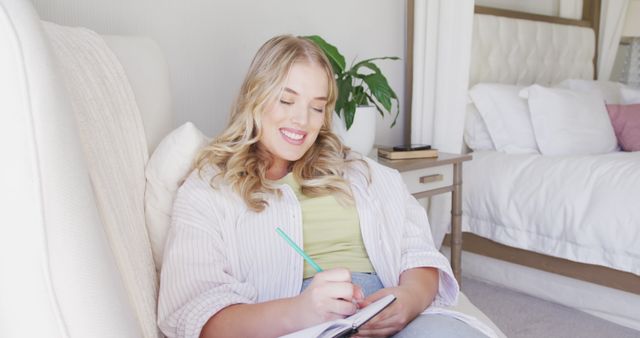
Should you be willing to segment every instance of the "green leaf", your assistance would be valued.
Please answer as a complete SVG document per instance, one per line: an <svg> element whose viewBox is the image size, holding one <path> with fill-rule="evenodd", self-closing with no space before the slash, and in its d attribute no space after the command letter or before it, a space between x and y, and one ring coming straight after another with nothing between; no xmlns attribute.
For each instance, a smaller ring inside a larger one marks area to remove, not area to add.
<svg viewBox="0 0 640 338"><path fill-rule="evenodd" d="M396 99L396 115L390 127L390 128L396 125L397 119L399 115L400 110L399 107L399 100Z"/></svg>
<svg viewBox="0 0 640 338"><path fill-rule="evenodd" d="M355 65L350 72L355 69L355 73L361 67L369 68L371 70L375 73L377 73L382 74L382 73L379 67L373 63L369 62L360 62L362 63L358 63L357 69ZM362 74L357 74L360 75Z"/></svg>
<svg viewBox="0 0 640 338"><path fill-rule="evenodd" d="M353 123L356 107L357 106L355 102L351 100L347 102L344 108L344 117L347 131L348 130L349 130Z"/></svg>
<svg viewBox="0 0 640 338"><path fill-rule="evenodd" d="M336 102L335 111L339 114L337 115L342 115L342 111L346 103L349 99L349 96L352 91L352 84L353 78L350 76L345 76L347 77L337 79L338 93Z"/></svg>
<svg viewBox="0 0 640 338"><path fill-rule="evenodd" d="M366 83L370 91L377 101L381 103L386 110L390 112L392 107L391 100L396 98L396 95L390 87L385 77L380 73L375 73L363 77L364 82Z"/></svg>
<svg viewBox="0 0 640 338"><path fill-rule="evenodd" d="M366 94L370 102L374 104L381 116L384 117L384 111L382 107L381 108L377 102L368 94ZM399 102L396 98L396 114L392 123L390 126L390 128L396 125L397 119L399 115L400 110L399 109Z"/></svg>
<svg viewBox="0 0 640 338"><path fill-rule="evenodd" d="M363 98L361 100L358 104L358 105L363 106L369 106L369 101L367 96L365 92L365 95L361 97Z"/></svg>
<svg viewBox="0 0 640 338"><path fill-rule="evenodd" d="M384 117L384 111L383 107L380 107L378 103L368 94L367 95L367 96L371 103L373 103L376 108L382 117Z"/></svg>
<svg viewBox="0 0 640 338"><path fill-rule="evenodd" d="M359 85L353 88L353 99L358 106L363 105L367 105L367 98L364 87L361 85Z"/></svg>
<svg viewBox="0 0 640 338"><path fill-rule="evenodd" d="M338 51L336 47L330 44L323 39L317 35L312 35L310 36L304 36L303 38L309 39L318 45L323 51L331 63L335 74L339 75L338 76L344 72L346 65L345 59L343 55Z"/></svg>
<svg viewBox="0 0 640 338"><path fill-rule="evenodd" d="M375 58L372 58L361 61L356 64L351 68L350 72L352 71L356 72L359 67L364 66L362 65L366 63L369 64L374 64L370 62L376 60L398 60L401 58L397 57L379 57ZM379 68L378 71L379 73Z"/></svg>

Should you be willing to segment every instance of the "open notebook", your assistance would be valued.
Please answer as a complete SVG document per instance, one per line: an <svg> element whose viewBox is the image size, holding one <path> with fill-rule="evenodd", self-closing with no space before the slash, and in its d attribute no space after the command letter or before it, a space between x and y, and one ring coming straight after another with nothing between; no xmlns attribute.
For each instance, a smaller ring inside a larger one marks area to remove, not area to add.
<svg viewBox="0 0 640 338"><path fill-rule="evenodd" d="M281 338L309 338L316 337L321 338L344 337L348 337L357 332L358 328L365 324L369 320L378 314L396 299L395 295L390 294L378 300L359 310L354 314L346 318L326 322L280 337Z"/></svg>

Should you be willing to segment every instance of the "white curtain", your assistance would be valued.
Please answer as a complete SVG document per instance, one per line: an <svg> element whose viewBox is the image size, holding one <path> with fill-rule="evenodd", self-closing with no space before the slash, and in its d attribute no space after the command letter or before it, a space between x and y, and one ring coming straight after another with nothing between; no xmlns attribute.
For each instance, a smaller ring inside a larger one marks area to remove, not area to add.
<svg viewBox="0 0 640 338"><path fill-rule="evenodd" d="M456 153L461 152L465 108L467 97L473 17L473 0L415 0L414 35L414 58L411 136L412 142L430 144L442 151Z"/></svg>
<svg viewBox="0 0 640 338"><path fill-rule="evenodd" d="M414 60L411 126L411 143L429 144L443 152L460 153L463 145L463 132L468 88L474 4L474 0L415 0L414 15ZM440 244L450 225L450 194L436 196L431 199L429 214L435 243Z"/></svg>
<svg viewBox="0 0 640 338"><path fill-rule="evenodd" d="M611 75L612 70L619 44L626 13L629 4L629 0L603 0L601 4L601 12L599 32L597 71L598 69L597 79L602 80L609 80Z"/></svg>

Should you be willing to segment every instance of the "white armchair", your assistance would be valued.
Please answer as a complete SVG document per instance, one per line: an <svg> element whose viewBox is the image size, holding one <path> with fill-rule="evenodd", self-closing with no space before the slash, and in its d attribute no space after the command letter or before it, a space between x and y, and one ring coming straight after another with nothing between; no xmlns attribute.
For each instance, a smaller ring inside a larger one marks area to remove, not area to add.
<svg viewBox="0 0 640 338"><path fill-rule="evenodd" d="M87 126L77 121L74 111L83 107L78 97L82 92L68 88L68 70L59 53L73 53L83 46L55 45L52 35L64 28L42 23L28 0L0 0L0 152L2 160L2 174L0 178L0 204L3 208L0 226L0 337L160 337L155 321L157 282L144 222L144 162L122 174L139 181L135 185L142 188L142 195L138 192L132 213L125 215L142 221L108 227L105 207L117 205L118 200L105 204L105 196L118 191L118 182L107 182L114 190L100 192L95 171L96 162L87 161L87 151L99 149L93 142L83 143L82 130L110 130L101 126ZM132 134L120 142L108 145L114 157L131 149L143 149L137 156L144 160L173 125L167 67L159 48L149 39L111 36L104 38L109 48L117 57L126 73L127 83L111 83L111 89L132 91L135 101L130 111L138 111L143 129L122 125L122 132ZM97 95L87 100L97 110L119 110ZM86 78L80 80L100 86L100 72L85 71ZM122 121L110 120L111 128L117 131ZM86 118L85 124L99 123Z"/></svg>

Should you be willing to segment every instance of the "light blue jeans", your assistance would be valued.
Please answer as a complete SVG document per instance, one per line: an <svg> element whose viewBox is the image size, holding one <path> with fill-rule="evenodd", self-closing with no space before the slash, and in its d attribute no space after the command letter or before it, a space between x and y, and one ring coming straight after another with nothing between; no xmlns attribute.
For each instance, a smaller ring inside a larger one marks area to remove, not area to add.
<svg viewBox="0 0 640 338"><path fill-rule="evenodd" d="M420 315L407 325L404 329L392 337L397 338L415 338L422 337L455 338L487 338L484 334L462 321L452 317L438 314L430 314L426 315ZM365 297L383 288L383 285L375 273L364 273L354 272L352 275L352 282L360 286L364 293ZM308 287L313 278L308 278L303 281L301 291Z"/></svg>

